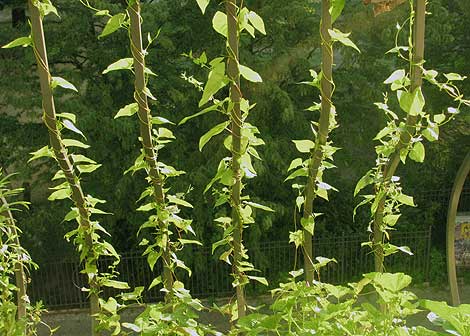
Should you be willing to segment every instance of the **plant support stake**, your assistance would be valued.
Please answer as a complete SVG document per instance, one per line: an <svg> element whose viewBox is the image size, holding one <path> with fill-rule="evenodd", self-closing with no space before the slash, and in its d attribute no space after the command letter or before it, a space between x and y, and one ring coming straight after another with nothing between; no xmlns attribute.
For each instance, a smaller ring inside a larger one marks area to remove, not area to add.
<svg viewBox="0 0 470 336"><path fill-rule="evenodd" d="M232 213L232 223L234 227L233 238L234 236L234 272L239 278L241 275L240 269L242 260L243 223L240 217L240 205L242 172L240 167L241 155L241 130L243 121L242 118L240 104L242 94L240 84L239 57L239 46L237 4L237 0L228 0L226 3L226 8L228 27L228 65L227 63L228 76L231 81L230 92L230 99L233 104L231 111L231 124L232 144L231 148L232 156L232 170L234 182L231 191ZM238 314L238 318L244 317L246 313L246 303L243 286L239 284L236 288Z"/></svg>
<svg viewBox="0 0 470 336"><path fill-rule="evenodd" d="M51 76L49 70L42 19L39 9L34 5L32 0L28 1L31 18L31 27L34 53L36 58L42 96L43 116L43 120L48 130L51 145L53 149L55 157L71 188L72 192L71 197L78 209L79 213L79 224L86 233L85 240L85 248L92 252L92 242L90 216L80 182L65 148L58 128L54 100L51 85ZM90 290L90 313L93 315L99 312L99 305L98 294L100 290L99 285L96 280L96 274L88 274ZM93 335L96 335L95 330L97 323L96 319L92 318L92 325ZM92 261L96 264L96 260Z"/></svg>
<svg viewBox="0 0 470 336"><path fill-rule="evenodd" d="M331 37L329 31L332 27L332 18L330 12L330 0L322 0L322 16L320 29L322 50L322 59L321 96L321 108L318 134L315 146L312 150L311 156L308 167L308 181L305 190L305 200L303 216L306 220L313 216L313 203L316 197L315 193L319 169L323 159L323 148L327 142L330 125L330 121L331 109L333 108L332 101L332 94L333 90L332 77L333 51ZM312 235L308 230L303 229L304 243L304 264L306 281L310 284L313 282L314 278Z"/></svg>
<svg viewBox="0 0 470 336"><path fill-rule="evenodd" d="M466 180L470 172L470 152L468 152L462 164L457 173L452 190L449 205L447 217L447 263L448 277L450 288L452 305L456 306L460 305L460 299L456 272L455 249L455 234L456 218L461 194Z"/></svg>
<svg viewBox="0 0 470 336"><path fill-rule="evenodd" d="M141 21L141 11L140 0L135 0L129 8L131 47L131 51L133 56L135 73L135 87L134 98L138 106L138 115L140 127L140 135L146 161L149 167L149 175L154 191L155 201L159 209L163 209L165 205L165 198L162 177L158 169L156 153L154 147L152 137L152 129L150 109L148 103L148 99L145 91L146 87L145 68L145 58L142 44ZM164 286L167 291L167 296L171 295L173 286L173 278L170 266L171 260L170 242L169 238L168 227L160 221L160 228L163 235L167 235L165 240L167 243L163 250L162 258L163 260L163 278Z"/></svg>
<svg viewBox="0 0 470 336"><path fill-rule="evenodd" d="M411 93L422 86L422 62L424 58L425 13L426 11L426 0L417 0L415 8L414 36L413 41L414 46L411 73ZM407 114L405 130L401 132L400 142L394 153L384 168L383 173L383 185L389 184L400 162L400 150L408 146L415 129L418 116ZM384 215L384 210L386 199L386 194L379 199L377 209L374 215L373 228L373 246L375 266L375 272L384 272L384 251L382 246L383 236L381 229L383 225Z"/></svg>

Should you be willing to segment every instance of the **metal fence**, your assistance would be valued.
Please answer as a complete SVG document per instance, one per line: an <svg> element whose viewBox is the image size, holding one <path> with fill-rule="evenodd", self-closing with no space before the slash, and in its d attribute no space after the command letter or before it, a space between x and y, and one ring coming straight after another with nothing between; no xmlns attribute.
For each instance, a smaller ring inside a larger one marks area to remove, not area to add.
<svg viewBox="0 0 470 336"><path fill-rule="evenodd" d="M80 264L75 260L62 260L42 265L38 270L32 272L29 293L33 302L41 300L48 309L84 308L88 306L86 294L80 289L86 285L85 275L80 274ZM361 243L368 240L368 235L348 235L344 234L333 238L324 239L320 238L314 239L314 255L337 259L337 263L332 263L321 272L321 280L333 283L343 283L357 279L363 274L373 270L373 256L368 247L361 247ZM202 247L193 247L190 251L192 263L193 275L189 278L185 273L181 273L181 278L194 297L220 297L233 295L231 272L230 266L219 260L217 255L212 255L210 248ZM431 239L431 230L417 232L395 233L391 238L393 244L409 246L414 253L414 257L401 253L386 257L386 270L404 272L422 280L426 280L429 269L429 258ZM299 267L301 266L300 256L296 258L296 250L292 245L284 241L262 243L256 248L250 249L249 253L252 261L262 276L266 277L272 287L277 286L280 281L284 281L296 262ZM136 252L122 254L121 262L118 267L119 280L128 282L130 286L148 286L161 271L161 266L156 266L153 272L149 269L145 258ZM162 299L162 294L158 289L154 288L144 293L144 298L148 303ZM258 284L251 284L246 288L249 294L265 292L267 288ZM105 269L110 260L102 259L98 267ZM117 294L110 289L105 289L104 296Z"/></svg>

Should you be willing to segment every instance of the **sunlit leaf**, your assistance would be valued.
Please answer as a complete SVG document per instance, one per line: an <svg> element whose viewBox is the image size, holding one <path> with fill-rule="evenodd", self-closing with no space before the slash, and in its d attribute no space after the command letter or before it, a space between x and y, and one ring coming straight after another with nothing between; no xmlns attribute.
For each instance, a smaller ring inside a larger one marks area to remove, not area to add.
<svg viewBox="0 0 470 336"><path fill-rule="evenodd" d="M120 13L111 17L108 21L103 30L99 36L99 38L101 38L113 33L114 32L118 30L124 23L126 19L126 14L122 13Z"/></svg>
<svg viewBox="0 0 470 336"><path fill-rule="evenodd" d="M112 71L123 70L132 70L134 59L132 58L123 58L119 60L109 65L109 66L101 73L106 74Z"/></svg>
<svg viewBox="0 0 470 336"><path fill-rule="evenodd" d="M51 84L51 88L53 89L59 86L66 89L73 90L73 91L78 92L77 88L71 83L68 81L60 77L52 77Z"/></svg>

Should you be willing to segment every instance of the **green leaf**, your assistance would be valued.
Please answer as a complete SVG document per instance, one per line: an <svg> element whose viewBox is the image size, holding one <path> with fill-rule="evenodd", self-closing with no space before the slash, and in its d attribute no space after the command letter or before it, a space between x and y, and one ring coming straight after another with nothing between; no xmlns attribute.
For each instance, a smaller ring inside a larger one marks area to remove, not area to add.
<svg viewBox="0 0 470 336"><path fill-rule="evenodd" d="M313 141L309 140L292 140L294 143L298 151L302 153L308 153L315 147L315 143Z"/></svg>
<svg viewBox="0 0 470 336"><path fill-rule="evenodd" d="M74 163L85 163L96 164L96 161L93 160L83 155L79 154L72 154L71 156Z"/></svg>
<svg viewBox="0 0 470 336"><path fill-rule="evenodd" d="M391 227L396 225L397 222L401 215L402 214L391 214L384 216L383 221L386 225L391 226Z"/></svg>
<svg viewBox="0 0 470 336"><path fill-rule="evenodd" d="M212 252L213 254L217 247L227 245L232 239L232 237L228 236L212 244Z"/></svg>
<svg viewBox="0 0 470 336"><path fill-rule="evenodd" d="M178 241L182 243L183 245L188 244L195 244L197 245L202 246L204 245L200 242L196 240L192 240L179 238Z"/></svg>
<svg viewBox="0 0 470 336"><path fill-rule="evenodd" d="M304 229L312 235L314 234L314 230L315 226L314 217L312 216L310 216L307 218L302 217L301 220L301 224Z"/></svg>
<svg viewBox="0 0 470 336"><path fill-rule="evenodd" d="M268 286L268 282L264 277L260 277L248 275L247 277L252 280L254 280L266 286Z"/></svg>
<svg viewBox="0 0 470 336"><path fill-rule="evenodd" d="M450 81L461 81L467 78L465 77L467 76L461 76L460 74L456 73L448 73L443 75Z"/></svg>
<svg viewBox="0 0 470 336"><path fill-rule="evenodd" d="M345 4L345 0L331 0L331 5L329 10L331 17L332 25L336 20L341 14L344 8Z"/></svg>
<svg viewBox="0 0 470 336"><path fill-rule="evenodd" d="M316 191L316 194L320 197L328 201L329 200L328 198L328 194L327 189L318 188Z"/></svg>
<svg viewBox="0 0 470 336"><path fill-rule="evenodd" d="M199 103L199 108L211 99L210 98L229 83L229 79L225 75L225 63L223 62L223 58L216 58L210 63L212 67L211 71L209 72L208 79L204 88L203 94L201 99Z"/></svg>
<svg viewBox="0 0 470 336"><path fill-rule="evenodd" d="M78 208L72 208L72 210L64 217L64 221L70 221L79 217L79 213L77 209Z"/></svg>
<svg viewBox="0 0 470 336"><path fill-rule="evenodd" d="M156 262L160 256L160 253L153 251L152 251L148 254L147 259L147 261L151 270L153 271L154 267Z"/></svg>
<svg viewBox="0 0 470 336"><path fill-rule="evenodd" d="M66 80L60 77L52 77L51 84L51 88L53 89L59 86L65 89L74 90L72 91L78 92L78 91L74 85Z"/></svg>
<svg viewBox="0 0 470 336"><path fill-rule="evenodd" d="M103 246L106 250L108 254L106 255L110 255L118 259L120 258L119 254L118 254L113 246L108 242L105 241L101 244L103 244Z"/></svg>
<svg viewBox="0 0 470 336"><path fill-rule="evenodd" d="M325 182L318 182L317 185L318 189L331 190L338 191L337 189Z"/></svg>
<svg viewBox="0 0 470 336"><path fill-rule="evenodd" d="M273 212L275 212L272 208L256 203L248 201L244 201L243 203L262 210Z"/></svg>
<svg viewBox="0 0 470 336"><path fill-rule="evenodd" d="M436 125L435 127L427 127L427 128L423 130L422 134L427 140L431 142L435 141L439 139L439 129Z"/></svg>
<svg viewBox="0 0 470 336"><path fill-rule="evenodd" d="M416 116L422 113L425 103L423 95L420 87L417 87L413 93L411 93L400 90L397 91L397 95L400 106L404 111L412 116Z"/></svg>
<svg viewBox="0 0 470 336"><path fill-rule="evenodd" d="M190 203L186 201L171 195L167 195L168 200L172 203L180 205L186 207L193 208L193 207Z"/></svg>
<svg viewBox="0 0 470 336"><path fill-rule="evenodd" d="M404 194L400 194L397 198L398 201L406 205L414 207L415 206L414 201L412 196L409 196Z"/></svg>
<svg viewBox="0 0 470 336"><path fill-rule="evenodd" d="M64 146L69 147L77 147L86 149L90 147L90 146L79 141L74 139L63 139L63 142Z"/></svg>
<svg viewBox="0 0 470 336"><path fill-rule="evenodd" d="M199 149L201 152L203 148L212 137L223 132L230 122L226 121L215 126L201 137L199 143Z"/></svg>
<svg viewBox="0 0 470 336"><path fill-rule="evenodd" d="M109 66L101 73L106 74L112 71L123 70L132 70L134 60L132 59L134 58L123 58L119 60L109 65Z"/></svg>
<svg viewBox="0 0 470 336"><path fill-rule="evenodd" d="M98 38L101 38L113 33L114 32L118 30L124 23L126 19L126 14L122 13L120 13L111 17L108 21L106 25L101 33Z"/></svg>
<svg viewBox="0 0 470 336"><path fill-rule="evenodd" d="M161 276L156 277L158 278L153 279L153 280L149 286L148 289L149 290L158 285L162 283L162 281Z"/></svg>
<svg viewBox="0 0 470 336"><path fill-rule="evenodd" d="M406 74L405 70L401 69L394 71L384 82L384 84L390 84L397 81L401 81L400 82L405 78Z"/></svg>
<svg viewBox="0 0 470 336"><path fill-rule="evenodd" d="M67 113L63 112L65 113L59 113L55 115L58 117L59 117L63 118L68 119L74 123L76 123L76 118L75 114L71 113Z"/></svg>
<svg viewBox="0 0 470 336"><path fill-rule="evenodd" d="M294 243L296 247L297 248L302 245L303 245L304 240L303 239L303 234L302 230L297 230L297 231L289 233L289 243Z"/></svg>
<svg viewBox="0 0 470 336"><path fill-rule="evenodd" d="M437 114L433 116L434 123L435 122L439 124L443 123L445 120L446 119L445 114L441 113L442 114Z"/></svg>
<svg viewBox="0 0 470 336"><path fill-rule="evenodd" d="M264 22L262 18L255 12L254 11L250 11L247 15L247 17L249 21L253 26L256 30L258 30L261 34L266 35L266 32Z"/></svg>
<svg viewBox="0 0 470 336"><path fill-rule="evenodd" d="M108 287L119 289L128 289L130 288L128 284L125 282L118 281L109 279L105 279L104 283L103 281L103 286Z"/></svg>
<svg viewBox="0 0 470 336"><path fill-rule="evenodd" d="M157 99L151 92L149 88L147 87L146 86L143 90L143 93L148 97L151 99L156 101Z"/></svg>
<svg viewBox="0 0 470 336"><path fill-rule="evenodd" d="M87 164L85 165L78 165L77 167L80 173L90 173L94 171L103 165L99 164Z"/></svg>
<svg viewBox="0 0 470 336"><path fill-rule="evenodd" d="M105 302L104 300L100 300L100 306L105 310L110 313L116 313L118 306L118 304L116 300L112 297L111 297Z"/></svg>
<svg viewBox="0 0 470 336"><path fill-rule="evenodd" d="M30 162L39 158L44 157L54 157L54 154L52 150L49 146L44 146L38 150L30 153L33 156L27 161Z"/></svg>
<svg viewBox="0 0 470 336"><path fill-rule="evenodd" d="M138 104L136 103L131 103L120 109L116 115L115 114L114 119L116 119L120 117L128 117L134 115L138 110Z"/></svg>
<svg viewBox="0 0 470 336"><path fill-rule="evenodd" d="M196 0L198 5L201 10L202 13L205 14L205 11L210 1L211 0Z"/></svg>
<svg viewBox="0 0 470 336"><path fill-rule="evenodd" d="M404 273L379 273L373 272L364 275L364 277L372 280L377 284L388 290L393 292L397 292L403 289L408 286L411 282L412 278Z"/></svg>
<svg viewBox="0 0 470 336"><path fill-rule="evenodd" d="M438 315L442 319L449 323L458 333L451 331L451 328L446 328L448 333L456 335L461 335L463 336L468 334L469 327L468 324L468 315L470 315L470 305L466 304L463 304L457 307L452 307L448 306L446 302L440 302L428 300L420 300L420 306L429 310Z"/></svg>
<svg viewBox="0 0 470 336"><path fill-rule="evenodd" d="M374 183L374 179L371 176L371 171L369 171L359 180L355 188L354 192L354 196L355 196L365 187L370 184Z"/></svg>
<svg viewBox="0 0 470 336"><path fill-rule="evenodd" d="M174 123L167 119L159 116L152 118L152 124L160 125L163 124L173 124L174 126Z"/></svg>
<svg viewBox="0 0 470 336"><path fill-rule="evenodd" d="M227 37L228 25L227 17L225 13L218 11L217 11L214 16L212 22L212 23L214 30L225 37Z"/></svg>
<svg viewBox="0 0 470 336"><path fill-rule="evenodd" d="M68 119L64 119L62 122L63 126L68 129L76 133L81 135L82 136L86 139L86 138L82 132L78 129L72 121Z"/></svg>
<svg viewBox="0 0 470 336"><path fill-rule="evenodd" d="M262 82L262 78L261 77L258 73L246 66L239 64L239 66L240 74L246 79L252 82Z"/></svg>
<svg viewBox="0 0 470 336"><path fill-rule="evenodd" d="M123 327L131 330L137 333L143 332L142 331L141 327L138 326L134 324L126 322L122 323L122 325Z"/></svg>
<svg viewBox="0 0 470 336"><path fill-rule="evenodd" d="M51 201L63 199L70 197L72 193L72 190L68 187L69 188L60 189L53 192L48 198L49 201Z"/></svg>
<svg viewBox="0 0 470 336"><path fill-rule="evenodd" d="M34 6L36 6L39 10L40 12L42 17L46 16L51 13L55 14L58 17L60 17L57 11L57 10L52 4L50 0L43 0L41 1L37 1L33 2Z"/></svg>
<svg viewBox="0 0 470 336"><path fill-rule="evenodd" d="M359 49L349 38L350 33L344 33L336 29L331 30L330 28L328 31L333 41L337 41L348 47L350 47L354 49L360 53Z"/></svg>
<svg viewBox="0 0 470 336"><path fill-rule="evenodd" d="M143 205L136 209L136 211L148 212L149 211L153 210L155 208L153 204L154 203L150 203Z"/></svg>
<svg viewBox="0 0 470 336"><path fill-rule="evenodd" d="M293 179L297 177L303 177L308 176L308 169L305 167L301 167L290 174L284 181L289 181L287 180Z"/></svg>
<svg viewBox="0 0 470 336"><path fill-rule="evenodd" d="M207 113L218 109L220 105L218 104L214 104L194 114L184 118L180 121L178 125L182 125L191 119L203 115Z"/></svg>
<svg viewBox="0 0 470 336"><path fill-rule="evenodd" d="M379 140L386 136L394 131L394 129L390 127L386 127L379 131L379 132L374 138L374 140Z"/></svg>
<svg viewBox="0 0 470 336"><path fill-rule="evenodd" d="M425 158L425 148L422 142L416 142L409 153L410 160L411 159L417 162L423 162Z"/></svg>
<svg viewBox="0 0 470 336"><path fill-rule="evenodd" d="M2 46L1 48L7 49L8 48L12 48L20 46L25 47L32 45L32 40L30 36L26 37L21 37L14 40L7 44Z"/></svg>
<svg viewBox="0 0 470 336"><path fill-rule="evenodd" d="M105 16L109 15L109 10L100 10L98 11L93 15L98 16Z"/></svg>
<svg viewBox="0 0 470 336"><path fill-rule="evenodd" d="M414 116L421 114L425 105L425 101L424 97L422 93L421 87L417 87L413 93L413 97L411 106L410 110L410 114Z"/></svg>
<svg viewBox="0 0 470 336"><path fill-rule="evenodd" d="M302 165L303 164L303 160L301 158L297 158L295 159L291 162L287 171L289 172L290 171L293 169L294 169Z"/></svg>

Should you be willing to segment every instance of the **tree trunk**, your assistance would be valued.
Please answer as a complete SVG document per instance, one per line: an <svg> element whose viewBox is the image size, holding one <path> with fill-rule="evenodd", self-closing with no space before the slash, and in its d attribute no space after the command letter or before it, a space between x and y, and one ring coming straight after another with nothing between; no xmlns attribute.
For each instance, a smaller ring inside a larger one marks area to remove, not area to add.
<svg viewBox="0 0 470 336"><path fill-rule="evenodd" d="M155 202L161 211L165 205L165 198L162 178L157 165L157 155L153 144L151 115L147 97L143 90L146 88L145 67L145 58L142 43L140 1L136 0L129 8L130 24L131 49L134 61L135 77L135 87L134 98L138 105L138 115L140 127L140 135L146 161L149 167L149 175L153 188ZM168 291L166 297L172 293L173 285L173 277L170 266L171 260L170 241L168 232L169 228L165 224L160 221L160 229L162 234L166 236L167 245L163 249L162 260L163 258L163 280L165 289Z"/></svg>
<svg viewBox="0 0 470 336"><path fill-rule="evenodd" d="M305 190L305 199L303 217L308 220L313 214L313 203L316 197L315 191L319 169L323 159L323 147L327 142L330 125L330 117L332 105L332 75L333 53L331 39L328 30L332 28L332 21L330 11L330 0L322 0L322 17L320 31L322 43L322 54L321 103L321 108L318 134L314 148L309 163L309 174L307 184ZM314 279L313 258L313 245L311 233L304 229L303 231L304 241L304 260L305 278L308 283L312 283Z"/></svg>

